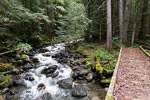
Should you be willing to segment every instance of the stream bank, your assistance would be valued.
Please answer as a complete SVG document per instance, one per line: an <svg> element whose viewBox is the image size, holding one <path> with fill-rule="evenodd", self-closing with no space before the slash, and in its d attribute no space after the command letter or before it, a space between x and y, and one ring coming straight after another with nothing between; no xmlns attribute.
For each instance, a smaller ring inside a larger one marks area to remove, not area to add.
<svg viewBox="0 0 150 100"><path fill-rule="evenodd" d="M63 100L62 98L64 98L64 100L91 100L96 98L96 100L104 100L106 93L107 88L105 89L106 88L100 86L101 77L102 76L98 74L94 68L90 67L91 65L87 63L87 58L88 58L86 54L79 53L80 50L77 50L80 43L79 43L77 47L76 46L71 44L67 45L63 43L59 44L58 44L51 46L44 47L36 50L32 50L28 55L24 54L23 56L22 53L19 59L18 58L18 63L19 67L14 71L13 69L13 75L10 82L9 86L11 89L6 88L7 86L0 92L3 96L4 100L37 100L35 99L42 100ZM109 85L109 81L105 86L106 87ZM92 58L94 62L94 56L90 58ZM45 91L43 92L41 94L41 91ZM6 75L7 76L8 72Z"/></svg>

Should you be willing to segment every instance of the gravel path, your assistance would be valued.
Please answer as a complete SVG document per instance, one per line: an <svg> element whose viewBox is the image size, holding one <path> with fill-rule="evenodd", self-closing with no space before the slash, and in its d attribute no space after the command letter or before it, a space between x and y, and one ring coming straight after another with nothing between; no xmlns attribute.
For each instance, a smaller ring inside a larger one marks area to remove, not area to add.
<svg viewBox="0 0 150 100"><path fill-rule="evenodd" d="M118 70L116 84L113 95L114 95L114 100L150 100L150 58L149 58L138 48L124 48L122 52L120 64Z"/></svg>

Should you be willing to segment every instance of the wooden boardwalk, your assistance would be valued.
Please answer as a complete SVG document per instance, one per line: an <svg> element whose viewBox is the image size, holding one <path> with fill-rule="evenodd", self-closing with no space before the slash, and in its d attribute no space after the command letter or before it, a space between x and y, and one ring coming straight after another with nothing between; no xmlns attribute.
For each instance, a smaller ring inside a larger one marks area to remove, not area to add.
<svg viewBox="0 0 150 100"><path fill-rule="evenodd" d="M119 61L114 72L110 86L105 100L150 100L150 59L143 51L138 48L125 48L121 50L119 60L117 61Z"/></svg>

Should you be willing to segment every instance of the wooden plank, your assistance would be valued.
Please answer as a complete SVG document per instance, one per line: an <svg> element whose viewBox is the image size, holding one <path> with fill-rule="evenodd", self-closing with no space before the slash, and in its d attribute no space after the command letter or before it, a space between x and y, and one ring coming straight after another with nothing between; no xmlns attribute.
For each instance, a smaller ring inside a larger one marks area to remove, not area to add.
<svg viewBox="0 0 150 100"><path fill-rule="evenodd" d="M150 54L141 46L139 46L140 49L149 57L150 57Z"/></svg>
<svg viewBox="0 0 150 100"><path fill-rule="evenodd" d="M3 100L3 98L0 94L0 100Z"/></svg>
<svg viewBox="0 0 150 100"><path fill-rule="evenodd" d="M117 73L120 62L122 50L122 47L121 47L118 59L114 72L112 77L111 82L109 86L108 92L107 92L105 100L114 100L113 93L113 92L116 82Z"/></svg>

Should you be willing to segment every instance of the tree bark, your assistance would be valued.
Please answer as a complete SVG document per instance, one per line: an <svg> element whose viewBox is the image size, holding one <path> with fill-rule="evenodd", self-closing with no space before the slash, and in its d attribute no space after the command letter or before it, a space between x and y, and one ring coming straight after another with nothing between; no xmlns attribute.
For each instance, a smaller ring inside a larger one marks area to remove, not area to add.
<svg viewBox="0 0 150 100"><path fill-rule="evenodd" d="M123 32L123 41L121 42L125 43L127 40L127 35L128 27L130 20L130 16L131 2L133 0L127 0L126 3L124 15L124 25L123 29L124 27Z"/></svg>
<svg viewBox="0 0 150 100"><path fill-rule="evenodd" d="M112 18L111 13L111 0L107 0L107 47L106 45L107 50L111 50L112 48L112 20L111 16Z"/></svg>
<svg viewBox="0 0 150 100"><path fill-rule="evenodd" d="M143 0L143 4L142 7L143 5L142 12L141 25L139 37L140 39L144 39L145 38L146 30L144 26L145 24L146 26L147 20L146 22L147 18L147 13L146 15L148 8L148 0Z"/></svg>
<svg viewBox="0 0 150 100"><path fill-rule="evenodd" d="M122 45L123 37L123 0L120 0L119 7L119 19L120 31L120 41Z"/></svg>

